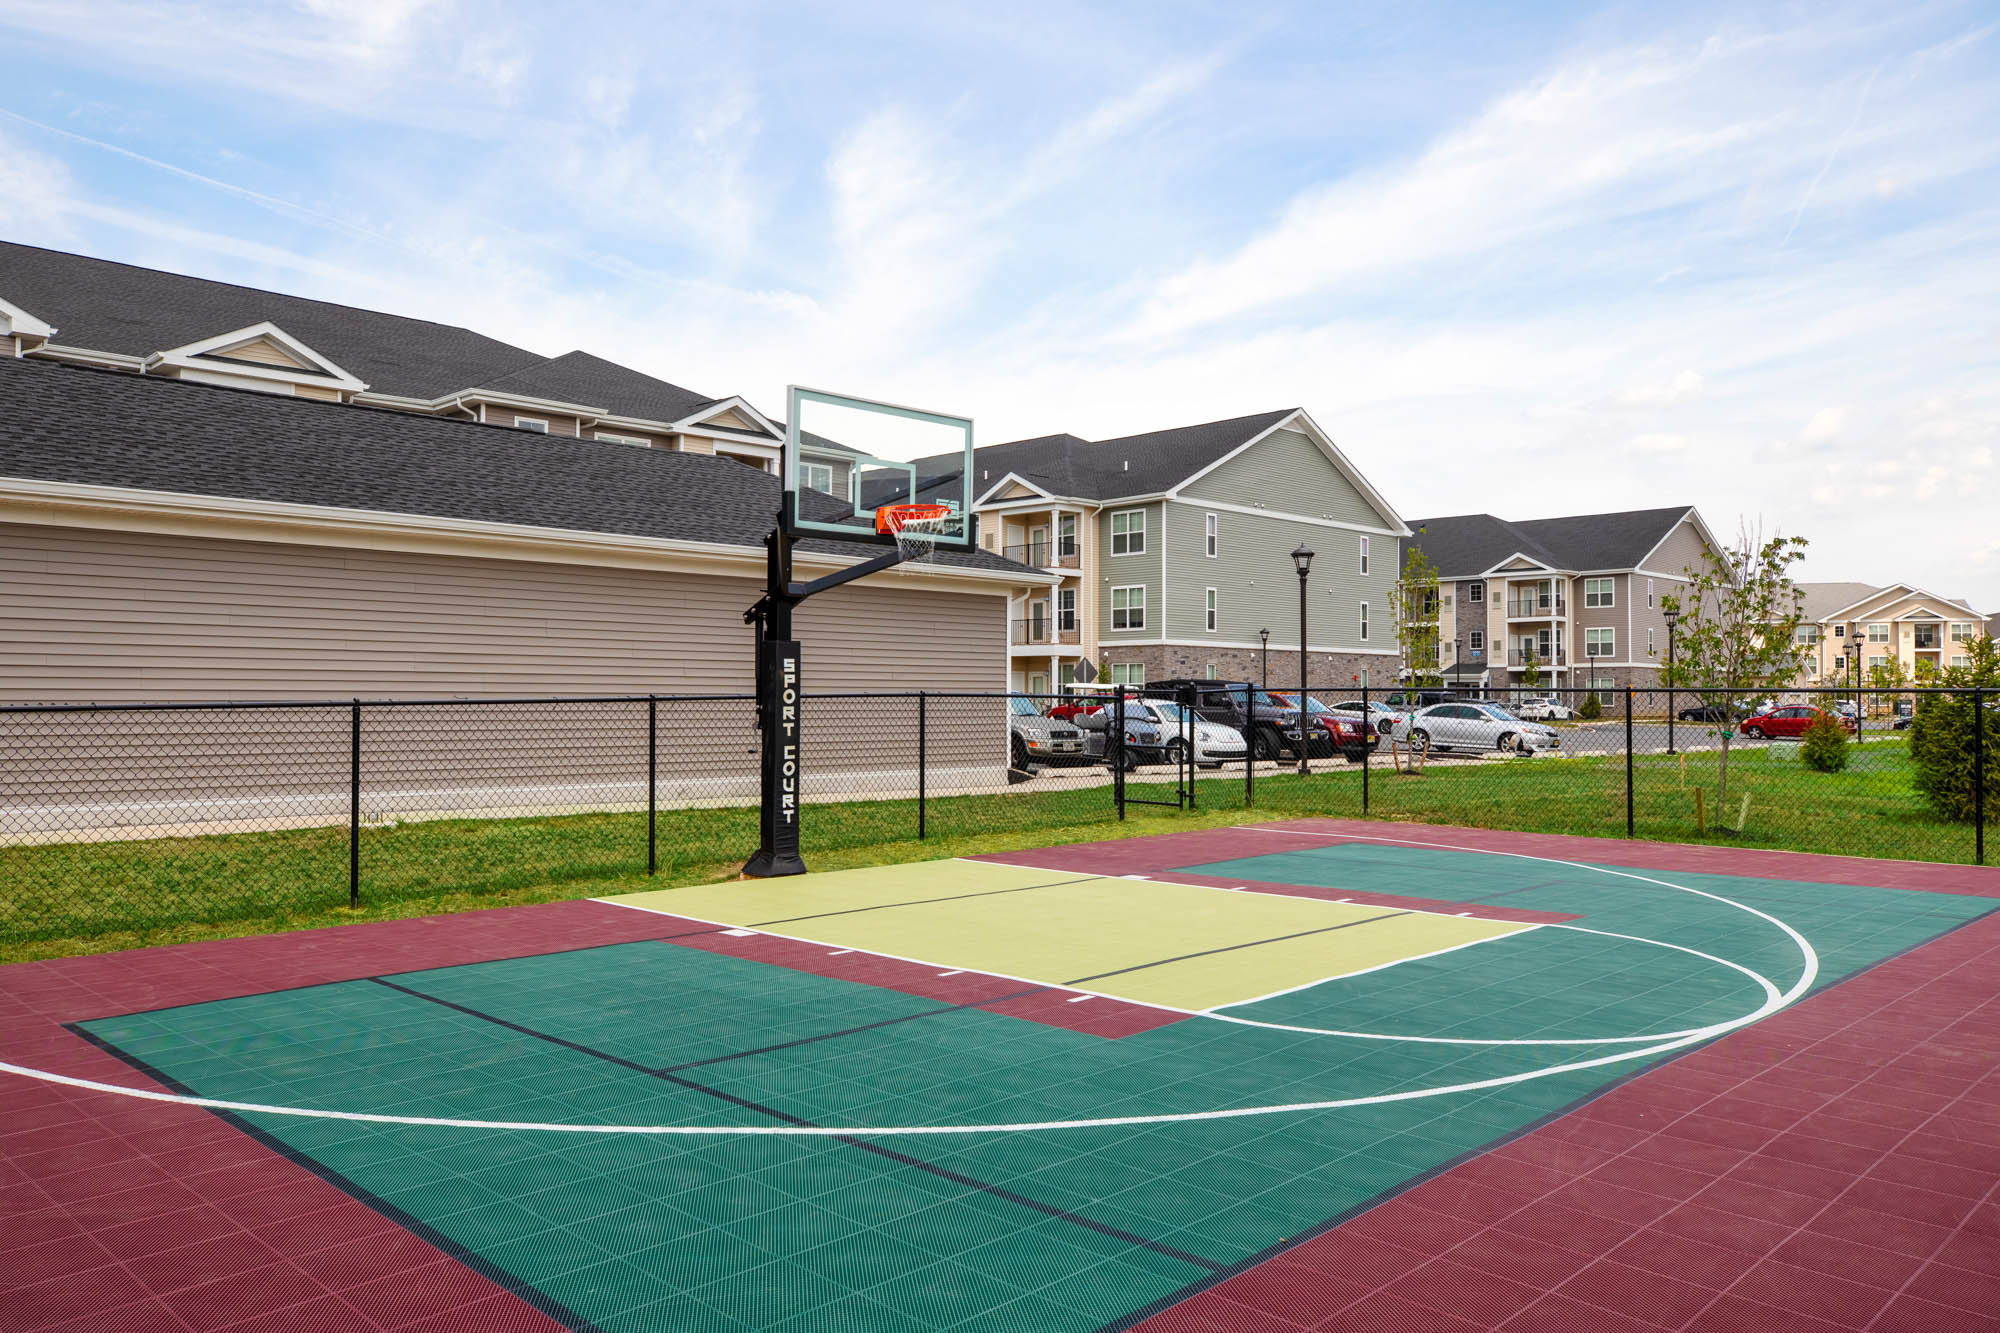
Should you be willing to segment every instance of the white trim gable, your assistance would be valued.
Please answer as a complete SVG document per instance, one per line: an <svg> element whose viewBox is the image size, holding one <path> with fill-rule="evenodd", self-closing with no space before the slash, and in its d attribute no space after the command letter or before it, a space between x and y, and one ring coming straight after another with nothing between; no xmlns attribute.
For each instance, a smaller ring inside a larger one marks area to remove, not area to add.
<svg viewBox="0 0 2000 1333"><path fill-rule="evenodd" d="M1634 571L1677 579L1683 579L1683 571L1670 573L1646 569L1647 563L1674 533L1682 523L1692 520L1699 535L1712 553L1725 559L1728 553L1716 539L1695 507L1690 506L1686 512L1667 527L1659 539L1636 563Z"/></svg>
<svg viewBox="0 0 2000 1333"><path fill-rule="evenodd" d="M698 428L733 410L739 415L775 438L783 439L785 431L758 411L740 396L734 396L709 404L697 412L669 424L678 430Z"/></svg>
<svg viewBox="0 0 2000 1333"><path fill-rule="evenodd" d="M973 499L975 508L993 501L994 495L1012 485L1019 485L1026 488L1045 500L1052 502L1058 499L1053 493L1014 472L1009 472ZM1026 497L1014 497L1010 502L1017 501Z"/></svg>
<svg viewBox="0 0 2000 1333"><path fill-rule="evenodd" d="M1169 488L1165 497L1172 500L1184 500L1181 491L1236 458L1280 429L1297 429L1310 439L1379 516L1385 519L1390 530L1399 538L1413 535L1405 522L1365 477L1346 457L1304 409L1298 409Z"/></svg>
<svg viewBox="0 0 2000 1333"><path fill-rule="evenodd" d="M50 325L10 302L0 298L0 335L35 337L47 340L56 332Z"/></svg>
<svg viewBox="0 0 2000 1333"><path fill-rule="evenodd" d="M1947 617L1932 610L1928 607L1921 605L1893 618L1894 623L1909 621L1940 622L1947 620Z"/></svg>
<svg viewBox="0 0 2000 1333"><path fill-rule="evenodd" d="M307 383L349 392L363 392L368 385L269 321L263 322L172 349L154 352L144 360L143 368L149 372L163 366L182 370L211 371L218 369L213 358L226 357L228 350L261 340L271 342L308 370L322 372L301 377L299 370L251 362L228 362L227 374L294 384Z"/></svg>
<svg viewBox="0 0 2000 1333"><path fill-rule="evenodd" d="M1881 589L1860 600L1830 612L1821 618L1821 623L1830 623L1836 620L1868 620L1869 616L1855 613L1879 603L1891 603L1910 597L1920 597L1964 613L1964 619L1979 621L1985 619L1966 603L1942 597L1912 585L1898 583ZM1941 619L1951 618L1930 611L1929 614ZM1913 612L1894 618L1899 620L1912 617Z"/></svg>
<svg viewBox="0 0 2000 1333"><path fill-rule="evenodd" d="M1469 577L1486 578L1525 573L1541 573L1553 576L1569 574L1573 571L1560 570L1522 552L1517 551L1490 568ZM1516 562L1527 562L1516 566ZM1468 576L1454 576L1462 578Z"/></svg>

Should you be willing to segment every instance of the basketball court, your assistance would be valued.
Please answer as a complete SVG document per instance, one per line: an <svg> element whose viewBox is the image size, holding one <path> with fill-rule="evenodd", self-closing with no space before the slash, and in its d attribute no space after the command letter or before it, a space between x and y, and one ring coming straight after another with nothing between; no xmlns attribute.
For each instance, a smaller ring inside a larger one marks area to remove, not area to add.
<svg viewBox="0 0 2000 1333"><path fill-rule="evenodd" d="M1331 821L1296 822L817 874L8 967L3 971L9 1328L1146 1330L1344 1328L1992 1327L2000 1227L2000 877L1993 870Z"/></svg>

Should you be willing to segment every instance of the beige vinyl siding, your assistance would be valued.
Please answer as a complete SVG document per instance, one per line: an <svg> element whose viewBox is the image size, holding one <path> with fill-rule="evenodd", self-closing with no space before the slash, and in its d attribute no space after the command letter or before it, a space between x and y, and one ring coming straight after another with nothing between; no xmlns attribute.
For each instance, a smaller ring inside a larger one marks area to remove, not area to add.
<svg viewBox="0 0 2000 1333"><path fill-rule="evenodd" d="M299 384L294 386L295 396L315 400L337 402L341 401L340 391L329 387L317 385Z"/></svg>
<svg viewBox="0 0 2000 1333"><path fill-rule="evenodd" d="M212 356L289 369L314 369L290 353L266 336L260 336L244 344L211 353Z"/></svg>
<svg viewBox="0 0 2000 1333"><path fill-rule="evenodd" d="M1388 517L1376 511L1334 463L1305 433L1283 428L1274 432L1179 492L1192 503L1207 500L1294 513L1382 529L1393 527ZM1372 553L1378 558L1393 558L1395 540L1386 538L1386 552Z"/></svg>
<svg viewBox="0 0 2000 1333"><path fill-rule="evenodd" d="M705 424L723 427L754 431L761 430L759 426L736 409L732 408L718 415L705 418Z"/></svg>

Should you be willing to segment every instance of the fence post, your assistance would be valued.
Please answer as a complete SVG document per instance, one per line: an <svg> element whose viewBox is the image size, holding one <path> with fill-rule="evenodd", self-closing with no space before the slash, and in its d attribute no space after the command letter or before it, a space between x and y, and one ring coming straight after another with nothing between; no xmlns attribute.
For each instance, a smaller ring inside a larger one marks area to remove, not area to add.
<svg viewBox="0 0 2000 1333"><path fill-rule="evenodd" d="M1983 688L1975 688L1973 692L1974 770L1975 864L1985 865L1985 757L1984 732L1986 728L1985 705L1985 693Z"/></svg>
<svg viewBox="0 0 2000 1333"><path fill-rule="evenodd" d="M1113 770L1114 800L1119 821L1126 820L1125 757L1125 697L1122 689L1115 686L1110 731L1107 737L1106 753Z"/></svg>
<svg viewBox="0 0 2000 1333"><path fill-rule="evenodd" d="M360 767L361 745L361 704L358 698L352 701L350 719L350 774L349 875L350 907L359 907L360 859Z"/></svg>
<svg viewBox="0 0 2000 1333"><path fill-rule="evenodd" d="M1246 809L1254 806L1255 727L1254 722L1255 690L1247 681L1244 686L1243 729L1245 744L1245 781L1244 796Z"/></svg>
<svg viewBox="0 0 2000 1333"><path fill-rule="evenodd" d="M920 840L927 838L927 694L920 689L918 697L918 835Z"/></svg>
<svg viewBox="0 0 2000 1333"><path fill-rule="evenodd" d="M1626 810L1627 838L1635 837L1634 757L1633 686L1629 682L1625 688L1625 707L1624 711L1625 731L1626 787Z"/></svg>
<svg viewBox="0 0 2000 1333"><path fill-rule="evenodd" d="M648 700L648 782L648 864L647 873L649 877L657 874L657 696L649 693Z"/></svg>
<svg viewBox="0 0 2000 1333"><path fill-rule="evenodd" d="M1362 816L1368 818L1370 811L1370 759L1373 747L1364 743L1362 775ZM1369 734L1363 740L1379 735L1369 703L1369 685L1364 672L1361 687L1361 708L1363 724Z"/></svg>
<svg viewBox="0 0 2000 1333"><path fill-rule="evenodd" d="M1197 725L1194 707L1197 700L1196 689L1192 684L1179 687L1177 693L1187 734L1186 738L1183 771L1178 777L1186 794L1186 808L1191 811L1196 809L1195 777L1197 770L1196 757Z"/></svg>

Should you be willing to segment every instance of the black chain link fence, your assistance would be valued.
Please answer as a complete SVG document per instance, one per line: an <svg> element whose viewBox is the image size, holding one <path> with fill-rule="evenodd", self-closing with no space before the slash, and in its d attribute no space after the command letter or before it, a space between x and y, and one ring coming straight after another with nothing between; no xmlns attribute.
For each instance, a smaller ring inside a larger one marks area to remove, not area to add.
<svg viewBox="0 0 2000 1333"><path fill-rule="evenodd" d="M1059 828L1182 812L1322 815L1984 864L1986 822L2000 815L2000 691L1807 689L1767 694L1561 687L1496 696L1313 687L1302 728L1296 688L1203 684L1051 696L965 692L808 694L803 719L806 853ZM652 872L683 878L725 871L756 849L759 733L752 696L652 696L570 698L0 707L0 943L97 936L193 923L323 914L343 905L483 893ZM1822 714L1838 742L1804 734Z"/></svg>

